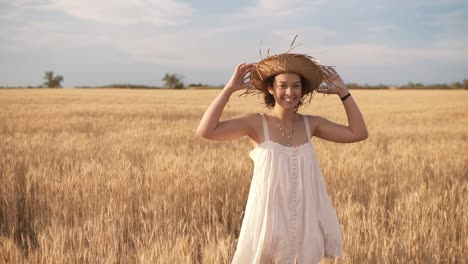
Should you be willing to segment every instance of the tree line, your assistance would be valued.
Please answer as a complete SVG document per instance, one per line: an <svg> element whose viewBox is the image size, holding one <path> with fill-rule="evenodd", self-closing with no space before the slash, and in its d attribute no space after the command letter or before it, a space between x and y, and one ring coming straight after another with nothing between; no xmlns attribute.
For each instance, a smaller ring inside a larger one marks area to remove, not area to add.
<svg viewBox="0 0 468 264"><path fill-rule="evenodd" d="M421 83L416 83L410 82L407 84L397 86L378 84L380 85L362 85L355 83L348 83L347 85L349 89L468 89L468 79L465 79L461 82L454 82L450 84L435 84L425 85ZM183 76L176 73L165 73L162 79L164 83L164 88L179 89L183 89L189 87L193 87L200 88L204 87L211 88L222 88L224 85L216 86L211 86L206 84L198 83L196 84L192 83L187 86L182 82ZM52 71L46 71L44 74L44 83L37 87L29 86L26 88L62 88L62 83L64 79L62 75L56 74ZM112 84L104 86L94 87L82 86L76 88L119 88L136 89L140 88L147 89L162 88L160 87L143 85L129 84ZM9 88L7 87L0 87L1 88Z"/></svg>

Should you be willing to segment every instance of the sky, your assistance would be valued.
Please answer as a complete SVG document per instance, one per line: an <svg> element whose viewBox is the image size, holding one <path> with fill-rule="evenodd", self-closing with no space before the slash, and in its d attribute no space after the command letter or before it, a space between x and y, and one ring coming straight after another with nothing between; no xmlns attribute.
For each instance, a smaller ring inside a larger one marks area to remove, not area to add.
<svg viewBox="0 0 468 264"><path fill-rule="evenodd" d="M0 86L34 86L42 84L44 72L51 71L64 77L63 87L98 86L119 83L161 86L164 73L178 73L185 84L196 83L223 85L228 81L236 65L243 62L257 62L269 54L287 52L295 35L298 35L293 52L310 54L324 65L334 65L346 83L400 85L410 82L428 84L461 82L468 77L468 0L345 0L295 0L283 1L275 0L239 1L137 0L0 0Z"/></svg>

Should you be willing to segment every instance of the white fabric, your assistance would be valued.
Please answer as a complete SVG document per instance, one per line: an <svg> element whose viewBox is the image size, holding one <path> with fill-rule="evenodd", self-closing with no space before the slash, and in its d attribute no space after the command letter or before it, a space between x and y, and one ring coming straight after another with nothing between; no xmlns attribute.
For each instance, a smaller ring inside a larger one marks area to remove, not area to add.
<svg viewBox="0 0 468 264"><path fill-rule="evenodd" d="M262 119L264 131L264 142L250 152L250 156L254 163L254 170L247 203L236 251L232 263L236 264L265 263L318 263L324 256L331 257L342 256L342 241L340 228L336 212L330 201L317 157L310 141L311 136L307 119L304 115L305 128L309 139L305 144L294 147L287 147L270 140L269 130L264 115Z"/></svg>

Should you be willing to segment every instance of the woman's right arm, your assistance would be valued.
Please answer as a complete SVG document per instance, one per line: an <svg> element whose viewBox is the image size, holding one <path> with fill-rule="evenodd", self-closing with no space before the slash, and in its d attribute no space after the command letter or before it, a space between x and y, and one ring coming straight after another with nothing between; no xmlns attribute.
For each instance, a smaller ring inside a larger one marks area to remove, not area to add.
<svg viewBox="0 0 468 264"><path fill-rule="evenodd" d="M225 121L219 122L222 112L230 97L235 91L243 89L251 83L249 82L245 82L245 78L252 68L254 64L239 64L236 68L229 82L211 104L205 112L201 120L197 129L197 135L207 139L216 140L226 140L238 138L242 136L249 135L250 131L249 121L250 114L244 115Z"/></svg>

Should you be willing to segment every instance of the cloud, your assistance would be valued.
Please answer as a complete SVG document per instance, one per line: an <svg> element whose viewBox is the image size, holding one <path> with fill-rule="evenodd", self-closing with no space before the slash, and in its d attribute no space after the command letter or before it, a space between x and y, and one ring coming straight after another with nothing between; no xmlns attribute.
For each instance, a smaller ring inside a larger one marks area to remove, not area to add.
<svg viewBox="0 0 468 264"><path fill-rule="evenodd" d="M79 1L71 0L52 0L49 5L52 8L61 10L70 15L85 20L89 20L109 24L125 25L138 24L150 24L160 26L173 26L188 23L194 11L190 5L177 0L135 0L131 1L123 0L102 0L98 1L90 0L83 0Z"/></svg>
<svg viewBox="0 0 468 264"><path fill-rule="evenodd" d="M348 45L327 47L325 51L321 57L328 61L345 65L394 66L399 66L403 67L417 64L432 63L464 63L468 61L468 47L462 45L462 43L438 43L431 46L414 48L389 46L376 44L352 44ZM445 48L449 45L451 49Z"/></svg>
<svg viewBox="0 0 468 264"><path fill-rule="evenodd" d="M322 0L312 0L308 1L304 0L292 0L288 1L274 0L259 0L252 6L248 6L244 8L238 13L232 14L228 17L240 20L256 20L266 22L277 22L282 20L286 17L292 19L302 16L307 12L310 13L314 6L320 5L325 2Z"/></svg>
<svg viewBox="0 0 468 264"><path fill-rule="evenodd" d="M287 11L298 7L299 6L303 5L307 2L303 0L278 1L280 0L259 0L257 3L257 8L260 9L266 10L277 11L285 10Z"/></svg>
<svg viewBox="0 0 468 264"><path fill-rule="evenodd" d="M260 47L264 58L268 49L274 54L286 51L295 35L300 35L294 44L301 44L294 52L307 53L317 58L324 64L330 64L354 71L352 76L361 76L357 81L384 78L373 72L374 68L384 71L390 79L402 74L410 76L414 70L425 71L427 76L419 77L423 80L433 75L429 68L433 65L443 65L446 72L455 72L468 62L468 38L460 32L466 27L466 10L458 8L441 9L446 12L428 12L418 17L424 22L405 27L409 11L400 17L392 13L396 4L392 2L351 0L345 3L319 0L293 0L288 2L276 0L256 0L221 13L211 9L204 14L202 6L196 11L197 3L184 0L104 0L100 1L44 0L7 0L4 4L0 1L0 28L4 34L0 39L0 56L19 62L17 72L22 72L23 65L36 65L42 58L49 57L62 68L73 67L99 72L100 68L91 65L110 64L108 71L123 71L129 69L127 73L119 77L137 78L132 69L177 72L192 80L220 84L228 78L235 64L244 61L258 61ZM427 25L421 31L431 33L422 42L412 42L423 34L416 34L414 39L403 39L421 24ZM413 7L436 6L436 0L429 0L432 4L427 4L422 0L416 0ZM349 12L349 7L358 7L356 12ZM404 1L397 0L400 6Z"/></svg>

